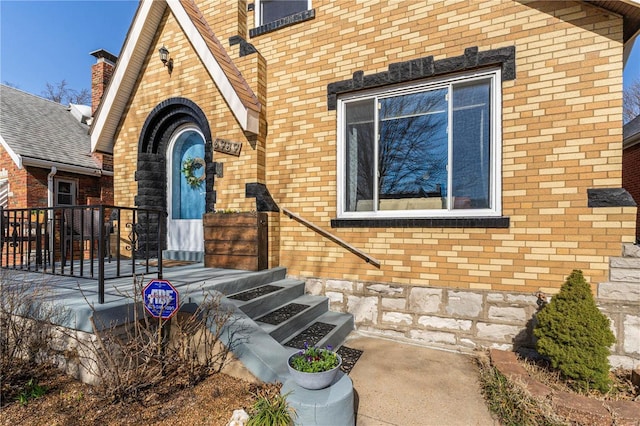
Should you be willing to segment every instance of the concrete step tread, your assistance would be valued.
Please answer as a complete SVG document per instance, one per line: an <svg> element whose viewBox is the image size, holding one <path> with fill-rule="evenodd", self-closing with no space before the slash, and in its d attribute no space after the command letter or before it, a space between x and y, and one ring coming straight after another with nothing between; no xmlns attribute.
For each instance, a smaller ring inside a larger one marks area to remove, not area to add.
<svg viewBox="0 0 640 426"><path fill-rule="evenodd" d="M256 290L269 285L279 287L277 290L264 294L249 300L243 300L233 299L232 297L243 292L231 294L227 297L231 302L253 319L258 318L271 311L277 307L304 294L304 289L305 285L302 281L294 279L284 279L260 286L248 290Z"/></svg>
<svg viewBox="0 0 640 426"><path fill-rule="evenodd" d="M228 277L220 282L216 283L212 283L216 290L226 295L228 295L241 292L251 288L257 287L285 279L286 275L286 268L282 267L278 267L274 268L255 272L245 271L238 271L238 279L229 279Z"/></svg>
<svg viewBox="0 0 640 426"><path fill-rule="evenodd" d="M354 328L353 316L351 314L327 311L293 333L289 339L283 341L283 345L286 346L294 340L309 327L316 323L324 323L336 326L323 337L314 344L314 346L323 347L331 346L335 348L339 347L344 341L347 336Z"/></svg>
<svg viewBox="0 0 640 426"><path fill-rule="evenodd" d="M286 288L294 287L295 286L304 285L304 282L296 279L286 278L271 282L262 283L253 287L247 288L227 294L227 298L229 298L232 302L240 305L244 303L249 303L259 298L267 296L272 293L269 293L258 297L254 299L244 301L244 300L235 299L232 297L241 294L248 291L259 289L260 287L271 286Z"/></svg>
<svg viewBox="0 0 640 426"><path fill-rule="evenodd" d="M260 317L253 319L259 324L268 332L289 321L304 314L318 305L324 304L328 306L328 298L324 296L319 296L304 294L303 295L285 302L266 313ZM272 324L260 321L260 319L290 304L299 304L308 306L306 309L279 324Z"/></svg>

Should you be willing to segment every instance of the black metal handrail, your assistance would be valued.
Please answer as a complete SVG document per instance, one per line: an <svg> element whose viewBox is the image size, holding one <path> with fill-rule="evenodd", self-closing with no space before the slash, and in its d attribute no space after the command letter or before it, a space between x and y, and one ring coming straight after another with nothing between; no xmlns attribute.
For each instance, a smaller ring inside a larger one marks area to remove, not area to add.
<svg viewBox="0 0 640 426"><path fill-rule="evenodd" d="M162 251L164 240L165 212L161 210L145 209L106 205L89 205L85 206L37 207L18 209L5 209L0 207L0 268L94 279L98 281L98 298L100 304L104 303L105 280L157 272L158 279L162 279ZM151 270L151 260L157 260L157 269ZM105 262L110 266L105 269Z"/></svg>

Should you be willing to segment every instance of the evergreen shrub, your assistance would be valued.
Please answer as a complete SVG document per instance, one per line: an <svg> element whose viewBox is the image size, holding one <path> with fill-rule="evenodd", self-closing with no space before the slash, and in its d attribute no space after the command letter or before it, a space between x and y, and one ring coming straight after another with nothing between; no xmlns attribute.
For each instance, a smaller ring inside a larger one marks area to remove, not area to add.
<svg viewBox="0 0 640 426"><path fill-rule="evenodd" d="M604 393L609 389L611 382L609 375L610 365L608 360L609 348L615 341L608 318L598 310L589 285L580 270L574 270L562 286L558 294L553 297L550 303L543 307L537 314L537 323L534 329L534 335L538 338L536 346L539 353L549 358L553 368L558 369L565 378L571 380L579 390L596 389Z"/></svg>

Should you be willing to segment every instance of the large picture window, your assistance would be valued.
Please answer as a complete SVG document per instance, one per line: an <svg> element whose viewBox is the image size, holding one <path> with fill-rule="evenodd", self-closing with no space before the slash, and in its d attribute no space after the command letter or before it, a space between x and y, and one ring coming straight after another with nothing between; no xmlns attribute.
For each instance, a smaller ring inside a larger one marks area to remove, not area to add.
<svg viewBox="0 0 640 426"><path fill-rule="evenodd" d="M256 26L263 25L277 20L293 14L311 9L311 0L256 0Z"/></svg>
<svg viewBox="0 0 640 426"><path fill-rule="evenodd" d="M350 96L339 99L339 188L338 217L405 217L494 216L500 214L499 193L500 179L499 70L495 70L438 82Z"/></svg>

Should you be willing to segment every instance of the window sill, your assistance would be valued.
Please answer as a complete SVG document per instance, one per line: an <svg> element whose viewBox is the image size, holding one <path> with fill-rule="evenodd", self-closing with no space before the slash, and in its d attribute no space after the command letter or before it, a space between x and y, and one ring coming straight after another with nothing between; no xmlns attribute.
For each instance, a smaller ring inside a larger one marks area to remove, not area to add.
<svg viewBox="0 0 640 426"><path fill-rule="evenodd" d="M277 30L286 27L315 18L315 9L305 10L282 18L272 22L267 23L255 28L249 30L249 35L251 38Z"/></svg>
<svg viewBox="0 0 640 426"><path fill-rule="evenodd" d="M510 217L479 217L475 218L467 217L452 217L448 218L398 218L376 219L331 219L331 228L509 228L510 222Z"/></svg>

